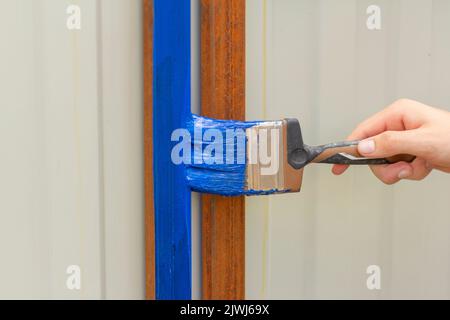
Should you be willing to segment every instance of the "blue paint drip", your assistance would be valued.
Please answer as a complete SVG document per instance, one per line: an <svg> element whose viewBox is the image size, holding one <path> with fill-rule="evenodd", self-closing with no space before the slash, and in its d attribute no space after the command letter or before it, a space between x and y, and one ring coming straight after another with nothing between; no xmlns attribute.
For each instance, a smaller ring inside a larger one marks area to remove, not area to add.
<svg viewBox="0 0 450 320"><path fill-rule="evenodd" d="M191 163L186 165L186 175L187 183L193 191L229 196L250 195L267 195L280 192L280 190L246 190L246 152L247 142L245 136L245 130L261 123L261 121L247 122L228 120L219 120L193 115L187 123L187 128L191 135L193 149L198 151L193 153ZM206 146L211 144L211 141L205 141L201 138L206 129L216 129L224 136L222 150L226 151L228 147L232 151L234 163L226 163L226 156L222 160L222 164L213 163L209 164L204 163L203 158L206 155L204 151ZM238 148L237 138L230 139L228 134L229 130L240 130L244 133L243 148ZM240 158L244 162L237 162ZM196 130L202 135L196 134Z"/></svg>
<svg viewBox="0 0 450 320"><path fill-rule="evenodd" d="M175 129L184 127L190 116L190 0L154 0L154 23L153 56L154 74L153 91L154 177L155 238L156 299L191 299L191 202L190 190L185 179L186 174L184 166L175 166L171 160L171 133Z"/></svg>

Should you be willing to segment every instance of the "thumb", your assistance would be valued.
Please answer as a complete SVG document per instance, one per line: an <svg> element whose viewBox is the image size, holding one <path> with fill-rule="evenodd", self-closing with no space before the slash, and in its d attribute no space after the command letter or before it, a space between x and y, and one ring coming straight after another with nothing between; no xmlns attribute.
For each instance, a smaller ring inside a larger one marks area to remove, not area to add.
<svg viewBox="0 0 450 320"><path fill-rule="evenodd" d="M372 158L376 158L389 157L401 154L420 155L421 142L418 136L417 128L416 130L396 131L386 131L376 136L361 141L358 146L358 151L361 155Z"/></svg>

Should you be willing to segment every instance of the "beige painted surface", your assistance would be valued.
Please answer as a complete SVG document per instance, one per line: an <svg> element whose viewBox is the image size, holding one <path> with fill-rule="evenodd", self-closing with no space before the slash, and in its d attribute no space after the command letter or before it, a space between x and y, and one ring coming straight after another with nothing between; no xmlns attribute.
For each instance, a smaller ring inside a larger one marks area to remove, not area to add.
<svg viewBox="0 0 450 320"><path fill-rule="evenodd" d="M1 91L0 144L3 148L0 169L0 298L140 298L144 297L143 184L141 46L141 1L101 0L7 0L0 3L0 33L2 40L0 46L0 85ZM82 30L70 32L66 27L66 9L71 3L79 5L82 11ZM69 291L66 286L66 268L70 265L79 265L82 271L81 290Z"/></svg>
<svg viewBox="0 0 450 320"><path fill-rule="evenodd" d="M97 0L101 10L98 20L100 31L97 36L98 45L101 51L99 57L102 64L98 72L101 76L99 92L101 100L103 142L99 144L99 149L104 151L100 166L103 166L104 214L103 228L105 261L103 275L105 299L143 299L145 289L144 277L145 273L144 244L144 201L143 176L144 172L143 137L142 26L141 0Z"/></svg>
<svg viewBox="0 0 450 320"><path fill-rule="evenodd" d="M397 99L407 97L450 110L450 0L247 0L247 119L278 119L286 117L300 118L306 143L317 144L344 139L360 121ZM450 200L449 196L450 176L434 172L425 182L403 182L394 186L386 186L376 180L367 168L353 168L343 177L333 177L327 165L312 165L306 169L302 193L248 199L246 227L246 298L369 298L450 298ZM366 8L373 4L381 6L382 30L370 32L366 26ZM378 264L381 268L381 290L369 291L366 286L366 267Z"/></svg>
<svg viewBox="0 0 450 320"><path fill-rule="evenodd" d="M1 255L0 298L142 298L144 294L142 141L141 20L139 0L7 0L0 4L1 37L9 40L1 42L0 77L1 93L0 141L2 156L0 171L0 249ZM300 118L306 141L313 144L342 139L361 120L397 98L409 97L450 110L450 67L448 60L450 53L450 3L446 0L371 1L359 0L247 0L247 101L248 119L275 119L291 116ZM302 194L247 199L247 298L450 298L450 202L448 195L449 177L438 173L421 183L406 183L389 188L376 181L365 168L354 168L344 177L332 177L327 166L311 166L306 171ZM194 297L199 297L199 271L198 204L194 195L193 204ZM65 27L67 6L72 2L82 7L82 31L69 32ZM379 4L382 9L382 31L368 31L365 27L366 9L369 4ZM377 263L382 269L382 291L366 290L366 266ZM72 292L66 288L66 267L73 264L82 267L82 290ZM198 62L193 48L193 106L198 105Z"/></svg>

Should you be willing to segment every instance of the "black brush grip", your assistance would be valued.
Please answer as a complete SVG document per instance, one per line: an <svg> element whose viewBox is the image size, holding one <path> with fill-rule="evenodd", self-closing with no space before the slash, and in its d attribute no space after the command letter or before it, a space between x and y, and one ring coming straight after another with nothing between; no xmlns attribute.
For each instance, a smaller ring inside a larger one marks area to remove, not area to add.
<svg viewBox="0 0 450 320"><path fill-rule="evenodd" d="M320 163L333 164L355 165L380 165L391 164L391 163L388 159L384 158L377 158L371 159L367 158L359 159L350 159L340 154L336 154L332 156L320 162Z"/></svg>
<svg viewBox="0 0 450 320"><path fill-rule="evenodd" d="M309 156L304 147L300 124L298 120L293 118L288 118L290 119L285 119L286 123L287 137L287 150L288 162L293 168L298 170L302 168L306 165L309 160Z"/></svg>

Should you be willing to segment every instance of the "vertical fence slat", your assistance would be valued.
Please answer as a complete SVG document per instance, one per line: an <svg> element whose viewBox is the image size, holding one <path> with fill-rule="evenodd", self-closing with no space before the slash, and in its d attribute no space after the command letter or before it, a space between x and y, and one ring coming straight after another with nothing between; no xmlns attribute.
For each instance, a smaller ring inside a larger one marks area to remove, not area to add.
<svg viewBox="0 0 450 320"><path fill-rule="evenodd" d="M202 115L215 118L244 120L245 116L245 0L201 0L201 57ZM209 195L202 195L202 261L203 299L244 299L245 291L245 202L243 197L231 198Z"/></svg>

